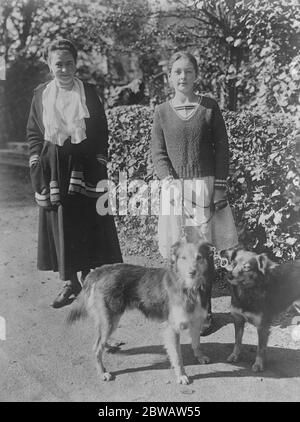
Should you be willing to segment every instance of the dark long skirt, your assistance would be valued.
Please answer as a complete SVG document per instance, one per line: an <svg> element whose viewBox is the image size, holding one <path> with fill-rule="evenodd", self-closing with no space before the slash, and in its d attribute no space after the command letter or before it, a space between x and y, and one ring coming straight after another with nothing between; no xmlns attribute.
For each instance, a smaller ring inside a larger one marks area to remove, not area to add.
<svg viewBox="0 0 300 422"><path fill-rule="evenodd" d="M69 195L64 204L53 210L46 210L40 207L39 218L38 247L38 255L37 266L39 270L59 272L61 280L69 280L71 275L79 271L92 269L105 264L122 262L122 257L117 234L113 217L109 215L101 216L96 212L96 200L79 194L74 195Z"/></svg>

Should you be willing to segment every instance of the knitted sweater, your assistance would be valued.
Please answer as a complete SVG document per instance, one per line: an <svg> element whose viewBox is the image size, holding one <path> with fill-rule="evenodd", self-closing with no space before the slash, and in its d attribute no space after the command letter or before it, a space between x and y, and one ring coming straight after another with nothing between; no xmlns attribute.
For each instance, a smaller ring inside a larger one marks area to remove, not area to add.
<svg viewBox="0 0 300 422"><path fill-rule="evenodd" d="M228 139L225 124L220 110L216 101L208 97L202 97L199 105L195 111L187 118L180 117L173 108L169 101L163 103L157 106L155 110L152 131L152 157L155 170L159 178L162 179L170 175L176 178L194 178L208 176L215 176L215 186L221 188L226 188L226 179L228 175L229 161Z"/></svg>

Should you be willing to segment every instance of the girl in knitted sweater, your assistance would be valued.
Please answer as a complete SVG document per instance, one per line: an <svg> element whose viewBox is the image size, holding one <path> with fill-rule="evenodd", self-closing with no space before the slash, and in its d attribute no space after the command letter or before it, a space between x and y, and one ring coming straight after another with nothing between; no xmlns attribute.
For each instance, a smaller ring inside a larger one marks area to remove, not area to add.
<svg viewBox="0 0 300 422"><path fill-rule="evenodd" d="M155 110L152 131L152 155L154 168L158 176L163 182L163 188L173 186L180 191L179 200L172 201L173 207L165 203L162 194L161 201L162 210L159 216L158 230L159 250L164 258L169 259L170 247L184 235L188 241L206 240L217 249L222 250L236 246L238 242L236 230L231 210L226 200L226 180L228 176L229 164L228 138L223 117L216 101L208 97L195 95L194 84L198 74L198 67L196 59L192 54L184 52L178 52L170 60L169 81L174 90L174 98L157 106ZM169 200L169 196L165 195L165 199Z"/></svg>

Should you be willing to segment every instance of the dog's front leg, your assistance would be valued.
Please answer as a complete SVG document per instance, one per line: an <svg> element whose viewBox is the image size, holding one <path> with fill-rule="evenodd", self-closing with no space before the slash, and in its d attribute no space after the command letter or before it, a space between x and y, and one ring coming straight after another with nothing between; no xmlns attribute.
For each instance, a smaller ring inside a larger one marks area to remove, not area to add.
<svg viewBox="0 0 300 422"><path fill-rule="evenodd" d="M181 352L180 339L180 333L175 331L171 326L166 326L164 333L164 339L165 347L169 357L171 364L174 368L177 381L180 384L185 384L185 385L189 384L189 380L185 372L183 365Z"/></svg>
<svg viewBox="0 0 300 422"><path fill-rule="evenodd" d="M103 353L106 346L106 341L101 338L101 334L99 329L99 336L96 340L94 347L95 353L96 351L97 368L99 376L101 377L103 381L109 381L113 378L110 372L108 372L104 366L103 361Z"/></svg>
<svg viewBox="0 0 300 422"><path fill-rule="evenodd" d="M245 321L243 317L237 315L233 315L234 319L235 337L235 343L233 351L227 358L227 362L237 362L239 359L241 352L242 341L244 330Z"/></svg>
<svg viewBox="0 0 300 422"><path fill-rule="evenodd" d="M202 327L201 321L192 321L190 325L190 331L192 348L194 353L195 358L197 359L200 364L206 364L210 362L210 358L202 353L201 349L200 348L200 334Z"/></svg>
<svg viewBox="0 0 300 422"><path fill-rule="evenodd" d="M264 370L265 356L266 350L269 334L269 327L262 326L257 328L258 338L258 342L256 358L254 363L252 366L252 370L255 372L260 372Z"/></svg>

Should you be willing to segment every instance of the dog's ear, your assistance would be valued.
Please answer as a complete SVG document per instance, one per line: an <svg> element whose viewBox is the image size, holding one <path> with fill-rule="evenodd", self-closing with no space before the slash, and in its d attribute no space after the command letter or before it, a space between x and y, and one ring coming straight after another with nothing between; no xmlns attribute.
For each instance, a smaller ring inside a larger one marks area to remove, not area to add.
<svg viewBox="0 0 300 422"><path fill-rule="evenodd" d="M258 268L258 270L264 274L265 275L267 270L269 267L271 262L265 253L262 253L256 257Z"/></svg>
<svg viewBox="0 0 300 422"><path fill-rule="evenodd" d="M274 262L269 259L266 253L259 254L256 258L258 266L258 269L265 275L267 271L268 270L272 269L278 266L278 264Z"/></svg>

